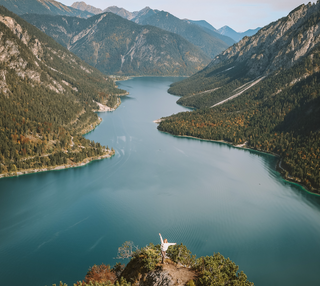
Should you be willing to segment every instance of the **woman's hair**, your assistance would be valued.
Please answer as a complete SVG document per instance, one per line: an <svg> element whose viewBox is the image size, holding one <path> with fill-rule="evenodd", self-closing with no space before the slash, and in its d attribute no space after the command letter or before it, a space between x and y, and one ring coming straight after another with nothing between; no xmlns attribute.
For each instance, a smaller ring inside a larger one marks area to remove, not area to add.
<svg viewBox="0 0 320 286"><path fill-rule="evenodd" d="M164 243L168 243L168 240L166 239L164 239Z"/></svg>

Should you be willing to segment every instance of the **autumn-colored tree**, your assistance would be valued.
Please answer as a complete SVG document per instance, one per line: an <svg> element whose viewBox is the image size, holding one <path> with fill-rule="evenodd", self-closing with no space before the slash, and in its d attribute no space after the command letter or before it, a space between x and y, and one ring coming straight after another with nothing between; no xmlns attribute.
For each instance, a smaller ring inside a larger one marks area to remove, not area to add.
<svg viewBox="0 0 320 286"><path fill-rule="evenodd" d="M90 268L85 277L85 281L86 283L93 282L105 282L109 281L114 284L117 278L114 272L112 272L109 265L102 264L100 265L94 265L94 266Z"/></svg>

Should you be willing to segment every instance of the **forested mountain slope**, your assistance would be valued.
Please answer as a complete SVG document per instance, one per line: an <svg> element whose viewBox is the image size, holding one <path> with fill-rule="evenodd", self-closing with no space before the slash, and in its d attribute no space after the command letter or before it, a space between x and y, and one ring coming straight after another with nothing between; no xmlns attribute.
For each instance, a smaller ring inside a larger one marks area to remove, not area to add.
<svg viewBox="0 0 320 286"><path fill-rule="evenodd" d="M254 81L270 74L291 68L301 59L309 54L312 50L320 41L318 24L319 20L319 4L311 5L302 5L293 11L286 17L274 22L263 28L255 35L251 37L246 37L236 44L226 50L215 58L204 70L181 82L173 84L168 92L178 95L185 96L179 102L184 105L199 107L211 106L227 98L232 96L238 92L237 88L241 89L249 85Z"/></svg>
<svg viewBox="0 0 320 286"><path fill-rule="evenodd" d="M66 15L71 16L82 17L86 18L92 16L93 14L86 11L82 11L62 4L62 3L52 0L0 0L0 5L2 5L14 13L18 15L29 13L43 14L58 15Z"/></svg>
<svg viewBox="0 0 320 286"><path fill-rule="evenodd" d="M204 70L181 82L172 85L169 91L180 95L187 94L177 102L202 108L194 112L182 113L166 118L159 126L160 130L179 135L193 136L205 139L222 140L235 144L243 144L250 148L275 153L280 156L280 171L285 173L286 178L300 182L316 192L320 190L320 75L320 28L320 5L319 1L315 4L301 5L286 17L263 28L253 37L244 39L214 59ZM235 98L222 104L217 104L231 96Z"/></svg>
<svg viewBox="0 0 320 286"><path fill-rule="evenodd" d="M71 17L39 15L23 15L24 19L36 26L73 52L86 62L107 74L146 75L189 75L200 70L209 63L209 58L199 49L180 36L151 26L142 26L111 13L104 13L92 17L88 19L82 19Z"/></svg>
<svg viewBox="0 0 320 286"><path fill-rule="evenodd" d="M226 49L235 42L227 37L219 35L217 32L211 31L207 31L203 28L197 25L187 21L181 20L169 13L164 11L160 11L152 15L139 21L140 24L147 25L152 25L167 31L178 34L201 49L206 55L212 58Z"/></svg>
<svg viewBox="0 0 320 286"><path fill-rule="evenodd" d="M3 7L0 7L0 135L0 173L13 172L23 169L54 165L63 162L76 162L91 154L97 154L102 151L101 146L92 145L79 134L90 126L98 122L98 116L91 110L99 108L92 100L105 102L112 94L125 93L114 87L114 83L99 71L84 62L36 28ZM78 144L88 147L78 149ZM70 148L70 153L62 152Z"/></svg>

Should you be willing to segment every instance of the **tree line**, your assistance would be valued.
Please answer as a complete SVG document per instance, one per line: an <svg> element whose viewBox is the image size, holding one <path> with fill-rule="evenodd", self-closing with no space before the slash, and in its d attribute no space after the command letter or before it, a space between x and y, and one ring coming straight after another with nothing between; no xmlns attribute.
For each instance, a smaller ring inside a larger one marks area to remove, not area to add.
<svg viewBox="0 0 320 286"><path fill-rule="evenodd" d="M313 51L312 56L304 59L290 69L271 75L238 97L214 108L202 108L192 112L181 113L166 118L159 124L158 129L176 135L192 136L203 139L223 140L236 145L245 143L249 147L254 149L279 154L283 167L288 170L290 175L289 179L296 180L311 189L320 190L320 133L320 74L316 71L320 66L320 53L317 46ZM304 75L308 72L309 76L305 78Z"/></svg>

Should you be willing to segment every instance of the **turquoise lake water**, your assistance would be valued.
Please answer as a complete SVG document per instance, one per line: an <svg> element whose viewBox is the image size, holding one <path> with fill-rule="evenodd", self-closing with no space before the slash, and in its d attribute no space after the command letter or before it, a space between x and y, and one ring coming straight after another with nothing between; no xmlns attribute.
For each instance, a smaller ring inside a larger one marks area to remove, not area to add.
<svg viewBox="0 0 320 286"><path fill-rule="evenodd" d="M159 232L171 242L184 243L197 257L218 252L234 261L256 286L287 286L320 285L320 197L308 193L298 186L284 181L275 170L277 159L269 155L247 150L238 149L225 144L175 137L158 131L153 120L175 113L188 110L175 103L178 98L166 92L170 84L179 78L150 78L133 78L119 83L119 87L129 91L130 95L122 99L122 105L114 112L98 114L104 121L86 137L116 150L116 155L112 158L93 162L83 167L0 179L0 269L1 285L18 286L22 285L43 286L63 281L69 285L83 279L90 266L103 263L112 265L116 264L117 249L124 241L132 241L141 248L151 242L159 244Z"/></svg>

